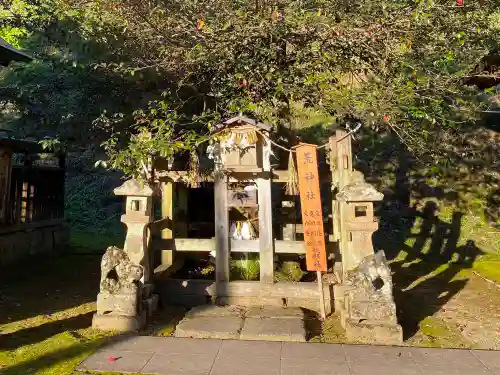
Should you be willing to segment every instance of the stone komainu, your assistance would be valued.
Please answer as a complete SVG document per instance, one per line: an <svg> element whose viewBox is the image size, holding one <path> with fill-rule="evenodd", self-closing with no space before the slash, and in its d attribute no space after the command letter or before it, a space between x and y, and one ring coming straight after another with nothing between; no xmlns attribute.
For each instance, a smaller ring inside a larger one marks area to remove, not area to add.
<svg viewBox="0 0 500 375"><path fill-rule="evenodd" d="M133 264L123 249L113 246L107 248L101 262L101 274L100 291L112 294L127 293L137 293L137 283L143 275L143 270L141 266Z"/></svg>
<svg viewBox="0 0 500 375"><path fill-rule="evenodd" d="M372 256L369 256L363 259L363 260L355 270L347 272L345 280L345 284L356 288L356 293L359 295L372 300L384 300L393 301L392 290L393 285L392 282L391 271L383 251L380 251Z"/></svg>
<svg viewBox="0 0 500 375"><path fill-rule="evenodd" d="M344 279L345 289L343 293L343 302L341 306L341 321L346 330L346 334L349 340L371 343L397 344L402 342L402 330L397 321L396 306L393 300L391 271L383 251L379 251L378 253L365 257L355 269L347 272Z"/></svg>
<svg viewBox="0 0 500 375"><path fill-rule="evenodd" d="M133 264L124 250L116 247L108 247L102 259L101 266L101 274L100 291L97 301L97 308L98 314L106 314L134 316L140 312L141 308L141 289L138 284L143 274L143 268L139 265Z"/></svg>

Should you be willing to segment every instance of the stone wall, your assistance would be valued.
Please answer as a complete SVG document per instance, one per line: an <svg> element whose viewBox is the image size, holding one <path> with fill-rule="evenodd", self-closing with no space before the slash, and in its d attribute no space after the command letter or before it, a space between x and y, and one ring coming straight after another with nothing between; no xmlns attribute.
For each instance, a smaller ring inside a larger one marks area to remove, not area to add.
<svg viewBox="0 0 500 375"><path fill-rule="evenodd" d="M22 229L16 228L4 228L0 227L0 265L4 265L11 264L33 255L54 253L64 251L67 246L69 238L69 227L63 222L51 223L34 225Z"/></svg>

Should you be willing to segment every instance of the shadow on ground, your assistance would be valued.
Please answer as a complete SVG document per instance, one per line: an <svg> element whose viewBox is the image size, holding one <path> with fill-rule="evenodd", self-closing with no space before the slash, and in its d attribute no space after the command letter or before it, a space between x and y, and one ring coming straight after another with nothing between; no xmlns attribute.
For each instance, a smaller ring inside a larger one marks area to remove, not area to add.
<svg viewBox="0 0 500 375"><path fill-rule="evenodd" d="M88 309L78 310L81 306L95 301L98 289L100 275L99 268L101 256L80 256L76 255L56 256L52 255L32 259L4 268L0 270L0 325L13 329L14 333L7 333L0 336L0 347L5 350L42 341L47 338L64 331L88 327L91 320ZM22 327L28 325L27 329Z"/></svg>
<svg viewBox="0 0 500 375"><path fill-rule="evenodd" d="M420 323L426 318L432 316L464 288L468 281L467 279L455 279L459 272L473 267L474 262L484 251L477 247L473 240L467 240L465 245L459 246L464 219L464 215L457 203L457 193L445 189L432 187L422 182L416 185L410 179L410 162L403 152L399 157L398 167L395 172L395 182L393 188L385 191L384 201L378 214L380 218L380 230L374 234L374 244L377 249L383 249L391 263L393 274L395 300L398 308L398 318L403 327L405 340L411 338L418 332ZM443 221L438 217L439 209L438 202L423 200L429 197L441 202L447 202L452 211L450 222ZM413 198L420 195L422 200Z"/></svg>

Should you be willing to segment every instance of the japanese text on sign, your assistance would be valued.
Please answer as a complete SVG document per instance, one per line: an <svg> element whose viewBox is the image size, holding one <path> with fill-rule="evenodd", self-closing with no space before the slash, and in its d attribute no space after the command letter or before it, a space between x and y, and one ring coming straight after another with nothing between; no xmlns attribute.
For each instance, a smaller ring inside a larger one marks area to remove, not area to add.
<svg viewBox="0 0 500 375"><path fill-rule="evenodd" d="M298 176L304 233L304 237L306 248L306 262L308 271L319 271L326 272L327 268L326 259L326 253L320 192L319 185L317 154L316 145L302 144L296 147Z"/></svg>

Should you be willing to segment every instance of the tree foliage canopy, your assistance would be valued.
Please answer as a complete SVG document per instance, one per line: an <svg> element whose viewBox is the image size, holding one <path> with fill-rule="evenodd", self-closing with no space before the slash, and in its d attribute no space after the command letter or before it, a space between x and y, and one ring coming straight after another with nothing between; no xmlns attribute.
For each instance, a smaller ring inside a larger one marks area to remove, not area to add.
<svg viewBox="0 0 500 375"><path fill-rule="evenodd" d="M294 129L317 126L327 131L350 121L359 121L379 134L396 133L414 153L442 155L449 151L437 142L439 134L452 133L473 124L495 94L494 89L480 93L475 87L465 85L464 80L473 74L482 58L498 50L500 38L500 4L496 0L468 1L461 8L452 0L293 0L289 1L273 0L89 0L2 0L0 36L15 44L38 52L40 60L28 65L15 65L2 73L0 100L7 107L11 126L55 134L64 140L104 140L113 166L131 175L141 168L136 165L150 154L167 156L180 150L190 150L206 137L214 123L239 112L269 123Z"/></svg>

